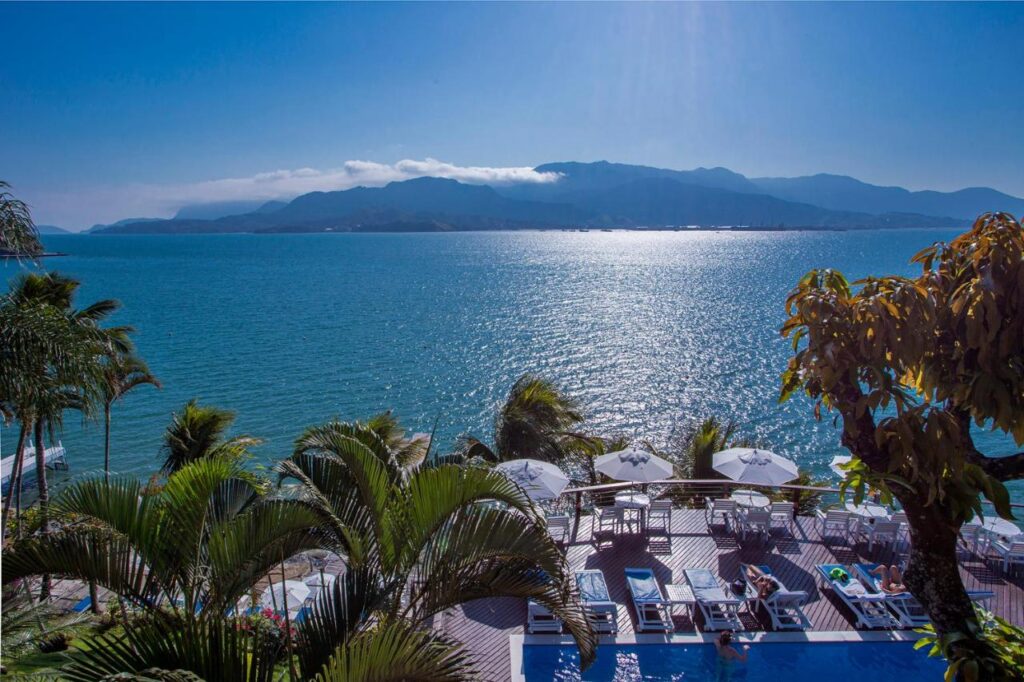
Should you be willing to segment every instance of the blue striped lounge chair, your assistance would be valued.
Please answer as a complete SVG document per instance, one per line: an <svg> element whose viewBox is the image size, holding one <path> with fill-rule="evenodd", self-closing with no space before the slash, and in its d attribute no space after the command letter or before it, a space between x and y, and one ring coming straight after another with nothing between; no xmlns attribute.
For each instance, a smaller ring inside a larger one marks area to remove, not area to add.
<svg viewBox="0 0 1024 682"><path fill-rule="evenodd" d="M675 629L671 617L671 603L667 601L662 593L652 570L648 568L625 568L625 574L627 583L638 619L637 632L650 631L671 632Z"/></svg>
<svg viewBox="0 0 1024 682"><path fill-rule="evenodd" d="M602 634L617 634L617 604L611 599L603 571L595 569L577 571L575 576L581 599L590 622L595 632Z"/></svg>
<svg viewBox="0 0 1024 682"><path fill-rule="evenodd" d="M743 627L738 615L738 610L744 601L728 594L724 591L715 575L705 568L690 568L683 571L691 587L698 606L705 620L705 629L715 631L724 629L739 630Z"/></svg>
<svg viewBox="0 0 1024 682"><path fill-rule="evenodd" d="M778 578L772 574L771 568L766 565L756 566L762 573L773 577L779 585L778 589L764 599L758 598L758 601L768 614L774 630L802 630L810 628L812 624L802 609L809 599L808 593L804 591L790 591ZM741 564L741 571L742 577L747 586L747 594L757 596L758 590L749 577L747 564Z"/></svg>
<svg viewBox="0 0 1024 682"><path fill-rule="evenodd" d="M869 628L888 628L897 627L899 623L886 606L885 594L880 594L859 580L848 567L840 564L822 564L815 567L825 583L856 617L855 627Z"/></svg>

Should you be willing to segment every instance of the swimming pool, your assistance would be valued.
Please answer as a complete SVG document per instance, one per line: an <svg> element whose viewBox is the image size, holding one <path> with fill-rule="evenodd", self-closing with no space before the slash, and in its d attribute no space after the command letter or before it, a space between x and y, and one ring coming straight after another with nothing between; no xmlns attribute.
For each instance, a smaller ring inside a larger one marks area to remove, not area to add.
<svg viewBox="0 0 1024 682"><path fill-rule="evenodd" d="M734 680L738 682L812 682L858 680L874 682L941 681L945 667L944 661L929 658L906 642L850 642L776 643L760 642L751 645L747 664L721 662L712 644L670 644L600 645L595 663L584 673L580 674L578 653L573 646L545 645L523 646L523 672L527 682L537 682L553 680L568 682L712 682Z"/></svg>

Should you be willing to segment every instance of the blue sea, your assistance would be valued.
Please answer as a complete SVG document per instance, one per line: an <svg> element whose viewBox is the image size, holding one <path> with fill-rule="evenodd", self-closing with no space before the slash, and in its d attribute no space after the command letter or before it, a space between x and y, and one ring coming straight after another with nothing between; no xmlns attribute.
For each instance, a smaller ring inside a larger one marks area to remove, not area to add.
<svg viewBox="0 0 1024 682"><path fill-rule="evenodd" d="M393 408L411 431L435 432L442 451L463 432L489 439L495 410L517 376L530 371L549 377L580 400L592 431L664 443L691 422L713 414L739 422L742 431L828 478L830 458L842 452L838 432L829 418L817 423L806 400L777 405L779 378L791 350L779 334L787 291L810 268L834 267L853 278L884 273L915 274L908 259L924 246L956 236L952 230L828 232L498 232L494 233L136 236L49 236L46 245L69 255L45 260L44 266L82 279L80 304L107 297L123 302L115 322L135 326L138 350L165 385L162 390L141 387L115 407L111 459L118 470L147 476L160 464L160 438L172 412L191 397L237 411L236 431L264 438L257 457L264 464L289 453L295 436L306 426L335 417L355 419ZM63 435L74 473L102 467L102 427L71 415ZM991 450L1011 452L1011 441L985 432L978 439ZM17 429L8 427L0 434L5 455L13 448ZM9 261L2 267L7 280L26 267Z"/></svg>

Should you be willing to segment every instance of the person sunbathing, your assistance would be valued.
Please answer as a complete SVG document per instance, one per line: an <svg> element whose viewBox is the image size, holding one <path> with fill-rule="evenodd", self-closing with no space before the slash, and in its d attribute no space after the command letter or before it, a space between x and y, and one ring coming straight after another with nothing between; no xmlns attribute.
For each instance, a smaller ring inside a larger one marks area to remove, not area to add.
<svg viewBox="0 0 1024 682"><path fill-rule="evenodd" d="M898 594L907 592L908 590L902 579L902 574L896 565L890 566L880 565L871 571L875 575L879 576L880 580L880 589L889 594Z"/></svg>
<svg viewBox="0 0 1024 682"><path fill-rule="evenodd" d="M756 566L751 565L746 568L747 576L751 583L757 590L758 598L764 600L780 589L781 585L775 577L768 574Z"/></svg>
<svg viewBox="0 0 1024 682"><path fill-rule="evenodd" d="M724 630L715 641L715 645L718 652L719 657L724 660L737 660L744 663L746 662L749 648L749 644L744 644L742 653L735 648L732 644L732 632L729 630Z"/></svg>

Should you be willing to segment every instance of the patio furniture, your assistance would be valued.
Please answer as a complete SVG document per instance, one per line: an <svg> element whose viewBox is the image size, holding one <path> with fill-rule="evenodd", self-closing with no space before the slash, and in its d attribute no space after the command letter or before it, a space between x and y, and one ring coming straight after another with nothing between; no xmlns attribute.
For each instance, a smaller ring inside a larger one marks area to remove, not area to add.
<svg viewBox="0 0 1024 682"><path fill-rule="evenodd" d="M622 507L598 507L594 509L596 516L594 530L595 534L609 533L613 535L621 534L624 520Z"/></svg>
<svg viewBox="0 0 1024 682"><path fill-rule="evenodd" d="M568 484L569 479L559 467L551 463L533 459L517 459L499 463L495 469L524 489L531 500L540 501L556 499Z"/></svg>
<svg viewBox="0 0 1024 682"><path fill-rule="evenodd" d="M1004 573L1008 572L1013 567L1019 565L1024 565L1024 539L1015 539L1013 540L997 540L992 542L989 546L990 555L1002 561L1002 569Z"/></svg>
<svg viewBox="0 0 1024 682"><path fill-rule="evenodd" d="M637 616L638 623L636 628L638 632L650 631L673 632L674 626L671 617L672 603L666 600L659 587L652 570L648 568L625 568L625 574L626 580Z"/></svg>
<svg viewBox="0 0 1024 682"><path fill-rule="evenodd" d="M886 520L880 520L872 523L863 523L858 526L858 534L868 539L868 552L870 553L876 543L883 544L890 546L895 545L900 536L900 523Z"/></svg>
<svg viewBox="0 0 1024 682"><path fill-rule="evenodd" d="M738 611L744 600L727 595L719 583L717 578L706 568L690 568L683 571L692 589L698 606L705 620L705 630L719 630L726 629L737 630L742 629L742 623L739 618Z"/></svg>
<svg viewBox="0 0 1024 682"><path fill-rule="evenodd" d="M683 606L692 621L693 615L693 608L697 602L691 586L688 584L665 584L666 601L670 603L670 610L674 611L675 606Z"/></svg>
<svg viewBox="0 0 1024 682"><path fill-rule="evenodd" d="M871 590L855 577L849 568L840 564L824 564L815 566L824 582L855 616L855 627L876 628L896 628L899 624L885 604L885 596Z"/></svg>
<svg viewBox="0 0 1024 682"><path fill-rule="evenodd" d="M560 633L562 630L562 621L553 615L549 609L533 600L528 600L528 614L527 631L530 633Z"/></svg>
<svg viewBox="0 0 1024 682"><path fill-rule="evenodd" d="M589 621L595 632L602 634L615 634L617 630L617 604L612 601L603 572L597 569L577 571L576 578L577 586Z"/></svg>
<svg viewBox="0 0 1024 682"><path fill-rule="evenodd" d="M716 518L721 518L722 522L727 528L731 529L736 522L737 518L737 505L734 500L726 499L715 499L705 498L706 505L705 510L706 517L709 528L715 523Z"/></svg>
<svg viewBox="0 0 1024 682"><path fill-rule="evenodd" d="M748 572L749 564L740 564L742 577L747 586L747 599L754 599L763 607L770 617L773 629L778 630L803 630L813 626L802 610L802 606L806 604L809 598L808 593L804 591L790 591L778 578L773 575L770 567L766 565L756 566L762 574L770 576L776 581L779 588L765 598L761 598L757 587L750 578Z"/></svg>
<svg viewBox="0 0 1024 682"><path fill-rule="evenodd" d="M881 565L876 563L858 563L852 567L860 580L874 592L884 596L884 602L893 613L901 626L906 627L921 627L930 622L929 616L923 606L911 593L907 592L893 594L885 592L882 588L881 577L873 572Z"/></svg>
<svg viewBox="0 0 1024 682"><path fill-rule="evenodd" d="M712 454L712 468L734 481L749 484L775 486L787 483L798 477L798 469L795 462L767 450L752 448L732 448Z"/></svg>
<svg viewBox="0 0 1024 682"><path fill-rule="evenodd" d="M546 524L548 532L557 545L564 545L568 544L570 537L570 518L566 515L554 515L546 518Z"/></svg>
<svg viewBox="0 0 1024 682"><path fill-rule="evenodd" d="M618 492L614 497L614 506L623 509L623 528L632 524L632 519L635 513L637 522L638 530L642 531L645 526L646 519L645 518L647 510L651 504L650 496L642 493L631 491Z"/></svg>
<svg viewBox="0 0 1024 682"><path fill-rule="evenodd" d="M606 475L614 480L647 483L671 477L674 471L673 464L647 451L634 448L628 448L603 455L594 460L594 466L597 471Z"/></svg>
<svg viewBox="0 0 1024 682"><path fill-rule="evenodd" d="M770 504L770 499L765 495L754 490L738 489L732 492L728 499L735 501L738 506L742 508L767 508Z"/></svg>
<svg viewBox="0 0 1024 682"><path fill-rule="evenodd" d="M832 537L841 536L848 542L850 538L850 526L853 518L850 512L840 510L830 509L824 512L817 510L816 515L819 522L819 532L823 540L828 537Z"/></svg>
<svg viewBox="0 0 1024 682"><path fill-rule="evenodd" d="M741 538L745 540L748 534L755 534L759 536L763 539L767 539L770 533L771 519L770 511L766 509L749 509L739 515L739 526L741 533Z"/></svg>
<svg viewBox="0 0 1024 682"><path fill-rule="evenodd" d="M983 556L987 554L989 537L983 530L979 524L966 524L961 527L958 539L958 550L963 554L970 555Z"/></svg>
<svg viewBox="0 0 1024 682"><path fill-rule="evenodd" d="M786 529L792 534L793 530L795 514L795 505L791 502L772 502L769 509L771 518L771 528L780 527Z"/></svg>
<svg viewBox="0 0 1024 682"><path fill-rule="evenodd" d="M672 512L672 502L668 499L659 499L651 502L650 506L647 512L647 523L646 528L648 533L656 530L662 532L667 536L671 536Z"/></svg>

